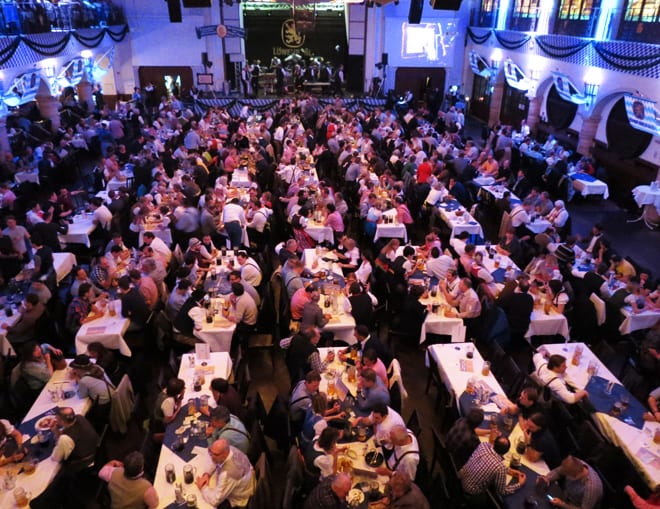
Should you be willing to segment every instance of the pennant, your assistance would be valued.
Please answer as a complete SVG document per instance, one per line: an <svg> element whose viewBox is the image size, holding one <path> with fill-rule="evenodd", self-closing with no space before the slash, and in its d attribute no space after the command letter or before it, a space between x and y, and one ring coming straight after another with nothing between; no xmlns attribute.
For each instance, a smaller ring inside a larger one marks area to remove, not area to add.
<svg viewBox="0 0 660 509"><path fill-rule="evenodd" d="M204 37L216 35L222 38L226 37L239 38L246 38L246 30L240 27L224 25L220 24L221 25L209 25L197 27L195 29L196 35L199 40Z"/></svg>
<svg viewBox="0 0 660 509"><path fill-rule="evenodd" d="M511 87L522 91L526 91L533 87L531 80L526 77L524 73L511 59L507 59L504 63L504 73L507 84Z"/></svg>
<svg viewBox="0 0 660 509"><path fill-rule="evenodd" d="M552 73L554 85L556 90L562 99L577 104L584 104L590 101L587 96L579 91L575 85L571 81L569 76L563 73L554 70Z"/></svg>
<svg viewBox="0 0 660 509"><path fill-rule="evenodd" d="M469 56L470 65L473 73L485 78L490 78L491 74L491 70L489 65L479 54L474 51L470 51Z"/></svg>

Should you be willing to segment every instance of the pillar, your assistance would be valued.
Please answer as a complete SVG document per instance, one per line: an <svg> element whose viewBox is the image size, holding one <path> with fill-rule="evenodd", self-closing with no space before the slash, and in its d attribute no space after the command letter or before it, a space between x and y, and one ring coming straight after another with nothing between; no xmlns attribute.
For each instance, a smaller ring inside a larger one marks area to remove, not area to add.
<svg viewBox="0 0 660 509"><path fill-rule="evenodd" d="M504 87L504 83L501 80L494 85L490 100L489 121L489 125L499 124L500 120L501 105L502 103Z"/></svg>
<svg viewBox="0 0 660 509"><path fill-rule="evenodd" d="M532 133L536 132L537 127L540 119L540 113L542 102L542 97L535 96L535 97L530 98L528 108L528 115L526 121Z"/></svg>
<svg viewBox="0 0 660 509"><path fill-rule="evenodd" d="M39 111L43 118L51 120L51 130L54 134L60 128L60 118L59 109L61 105L57 99L50 94L46 95L37 95L36 99Z"/></svg>
<svg viewBox="0 0 660 509"><path fill-rule="evenodd" d="M77 92L80 105L84 110L86 106L86 111L90 113L94 111L95 107L93 96L93 88L91 83L85 79L77 84Z"/></svg>
<svg viewBox="0 0 660 509"><path fill-rule="evenodd" d="M602 117L598 116L583 118L583 121L579 136L577 147L577 152L582 155L586 156L590 156L593 143L598 127Z"/></svg>
<svg viewBox="0 0 660 509"><path fill-rule="evenodd" d="M6 117L3 113L0 117L0 153L10 152L11 148L6 127Z"/></svg>

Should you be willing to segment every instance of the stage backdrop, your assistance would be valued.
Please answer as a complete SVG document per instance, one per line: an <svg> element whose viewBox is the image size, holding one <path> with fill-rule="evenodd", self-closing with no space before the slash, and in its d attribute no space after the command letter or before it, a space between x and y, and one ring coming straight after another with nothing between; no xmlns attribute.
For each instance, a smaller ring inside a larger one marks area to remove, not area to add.
<svg viewBox="0 0 660 509"><path fill-rule="evenodd" d="M334 67L346 63L347 47L346 29L344 12L318 12L315 17L314 25L311 31L301 34L293 30L293 18L291 10L270 10L266 11L244 11L244 25L247 31L246 46L247 59L251 63L258 59L262 65L269 65L273 57L277 57L284 61L286 57L293 53L301 55L306 61L313 56L320 56Z"/></svg>

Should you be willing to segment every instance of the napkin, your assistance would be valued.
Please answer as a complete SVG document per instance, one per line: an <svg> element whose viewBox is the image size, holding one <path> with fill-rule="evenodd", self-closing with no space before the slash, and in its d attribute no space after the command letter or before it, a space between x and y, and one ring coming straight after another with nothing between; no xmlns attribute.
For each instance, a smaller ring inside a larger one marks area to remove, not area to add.
<svg viewBox="0 0 660 509"><path fill-rule="evenodd" d="M473 367L473 363L472 359L460 359L460 367L461 371L466 372L472 372L474 371Z"/></svg>

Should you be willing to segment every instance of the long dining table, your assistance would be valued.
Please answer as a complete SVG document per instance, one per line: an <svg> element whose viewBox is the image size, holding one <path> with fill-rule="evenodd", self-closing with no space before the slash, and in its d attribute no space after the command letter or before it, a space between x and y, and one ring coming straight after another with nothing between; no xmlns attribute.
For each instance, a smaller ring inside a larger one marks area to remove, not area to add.
<svg viewBox="0 0 660 509"><path fill-rule="evenodd" d="M181 419L176 420L167 427L164 441L162 445L153 485L159 496L158 509L180 507L175 504L175 484L167 482L165 474L165 465L173 465L176 475L176 483L182 483L184 495L193 494L197 497L197 509L210 509L214 507L205 501L195 483L184 483L183 478L183 466L189 464L196 468L196 478L209 463L207 444L205 438L201 439L191 435L192 421L201 417L199 410L199 400L201 396L208 396L210 409L216 406L210 390L210 383L213 378L221 377L230 380L232 372L232 362L227 352L212 352L207 360L198 359L194 354L183 354L177 376L185 382L185 388L180 415ZM204 375L205 380L200 391L194 391L194 378ZM185 442L180 451L175 445L177 438ZM195 406L195 412L189 411L190 399Z"/></svg>
<svg viewBox="0 0 660 509"><path fill-rule="evenodd" d="M0 509L13 509L17 507L13 494L13 489L21 487L29 494L28 498L32 499L41 494L53 480L60 468L60 463L50 459L50 454L55 444L55 440L50 431L46 433L47 442L38 444L38 434L36 426L42 418L54 415L55 408L59 406L71 407L76 414L85 415L91 407L91 401L87 398L80 398L75 389L75 385L69 380L69 368L61 370L56 370L40 393L21 423L17 427L23 436L23 443L28 447L28 453L25 459L33 459L38 460L35 471L28 475L24 470L26 463L21 462L1 467L0 471L4 470L3 477L9 473L14 476L15 486L11 489L0 489Z"/></svg>
<svg viewBox="0 0 660 509"><path fill-rule="evenodd" d="M81 326L75 338L76 350L78 354L86 353L88 345L93 342L99 342L109 349L117 350L126 357L130 357L132 353L123 336L126 332L130 324L130 320L122 316L120 300L115 300L107 304L104 309L104 315L101 317L86 323Z"/></svg>
<svg viewBox="0 0 660 509"><path fill-rule="evenodd" d="M590 401L597 410L591 415L602 434L613 444L621 448L652 490L660 487L660 444L653 441L654 435L660 428L660 423L645 421L642 416L646 410L643 404L635 399L615 376L584 343L563 343L561 344L544 344L543 347L551 354L559 354L567 358L567 374L577 388L588 390ZM573 362L575 351L578 347L583 350L576 363ZM620 406L624 400L627 404Z"/></svg>

